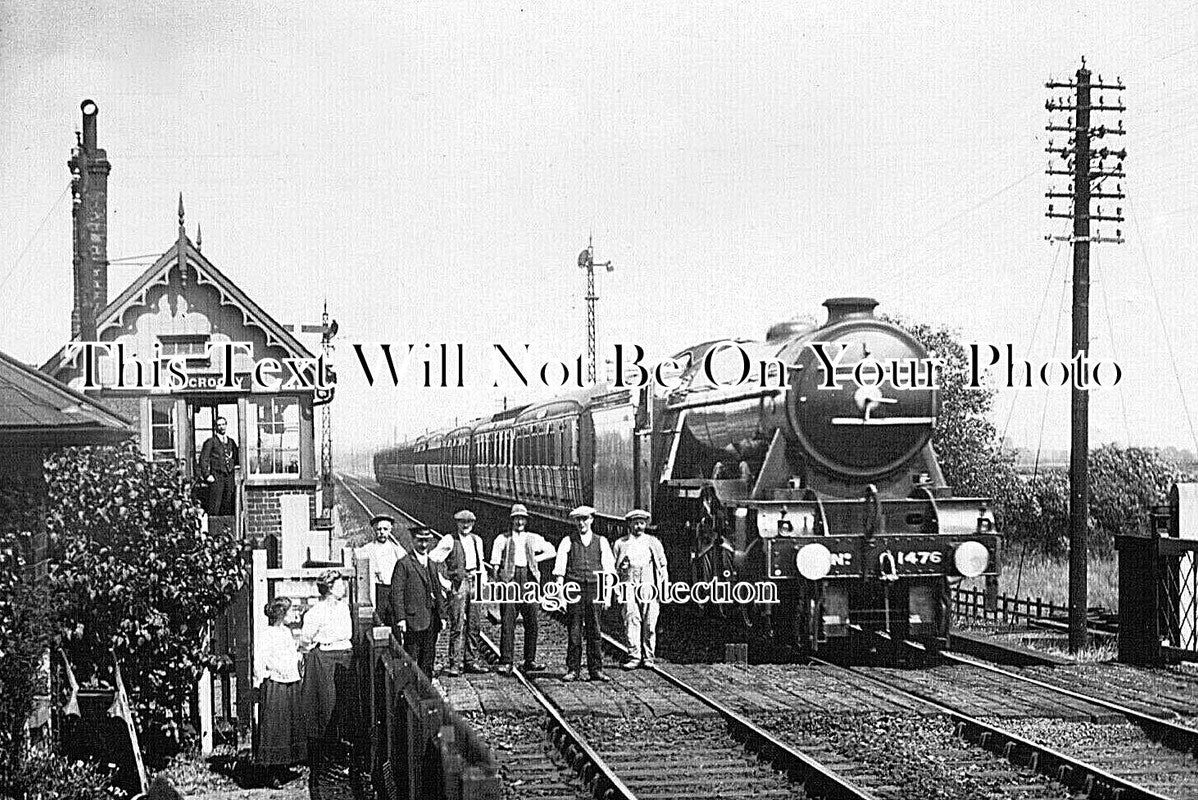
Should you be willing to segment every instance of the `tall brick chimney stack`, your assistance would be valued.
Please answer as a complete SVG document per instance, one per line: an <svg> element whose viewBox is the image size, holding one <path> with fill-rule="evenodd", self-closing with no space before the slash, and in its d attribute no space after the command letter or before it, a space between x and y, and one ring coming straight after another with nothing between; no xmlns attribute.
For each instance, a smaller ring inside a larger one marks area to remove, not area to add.
<svg viewBox="0 0 1198 800"><path fill-rule="evenodd" d="M96 337L96 315L107 305L107 179L111 166L103 149L98 148L96 127L98 107L94 101L86 100L81 103L83 127L81 138L73 149L68 163L72 176L73 257L74 299L72 314L72 337L93 342Z"/></svg>

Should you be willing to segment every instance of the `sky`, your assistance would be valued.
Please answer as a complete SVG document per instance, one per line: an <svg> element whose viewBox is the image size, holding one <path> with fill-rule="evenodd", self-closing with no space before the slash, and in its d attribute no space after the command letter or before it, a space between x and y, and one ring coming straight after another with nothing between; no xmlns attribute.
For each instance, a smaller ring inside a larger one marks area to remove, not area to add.
<svg viewBox="0 0 1198 800"><path fill-rule="evenodd" d="M99 142L109 156L109 251L111 297L175 241L177 194L183 193L190 236L202 225L204 254L281 323L316 323L325 300L339 327L335 447L370 448L552 392L492 382L486 352L494 343L544 359L572 362L586 350L586 279L576 257L593 235L595 257L615 267L597 274L600 353L622 341L660 359L697 342L726 337L761 339L772 323L804 314L823 319L822 300L845 295L875 297L882 312L955 329L963 341L1006 344L1035 364L1069 357L1069 246L1044 241L1070 224L1045 218L1048 162L1049 124L1047 79L1068 80L1084 57L1097 76L1124 81L1126 169L1122 207L1124 244L1094 246L1091 301L1092 356L1121 365L1122 385L1091 395L1091 441L1198 449L1192 419L1198 418L1192 310L1198 302L1198 101L1198 3L745 3L321 2L289 3L0 0L0 299L0 350L40 364L69 338L71 284L69 158L83 98L97 101ZM352 343L464 343L467 388L422 388L418 364L400 389L366 385ZM1019 446L1063 449L1069 442L1067 389L1000 391L993 420Z"/></svg>

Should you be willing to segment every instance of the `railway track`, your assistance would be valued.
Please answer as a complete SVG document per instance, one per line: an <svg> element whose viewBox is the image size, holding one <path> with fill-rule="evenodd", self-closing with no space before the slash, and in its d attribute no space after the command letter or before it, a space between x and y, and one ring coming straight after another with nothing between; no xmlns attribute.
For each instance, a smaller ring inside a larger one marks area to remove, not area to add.
<svg viewBox="0 0 1198 800"><path fill-rule="evenodd" d="M962 668L955 686L916 686L901 676L866 667L851 667L815 660L832 668L848 671L891 691L925 702L953 719L959 736L1004 756L1014 764L1028 767L1095 797L1144 798L1198 798L1198 770L1192 756L1198 752L1198 731L1145 711L952 653L936 653L927 657ZM1036 718L1020 719L972 716L963 707L958 686L977 682L976 673L985 673L1001 680L978 692L1016 695L1022 686L1057 695L1063 705L1082 704L1110 712L1099 719L1089 720ZM900 641L896 646L921 651L922 645ZM888 640L885 634L871 633L876 638Z"/></svg>
<svg viewBox="0 0 1198 800"><path fill-rule="evenodd" d="M593 796L667 798L725 796L770 787L763 796L875 797L980 796L919 794L899 785L913 776L881 769L833 744L844 732L827 727L834 714L817 717L781 712L763 726L685 683L663 665L643 672L715 712L707 718L648 717L619 719L569 718L542 689L558 685L519 674L517 680L545 709L543 727L552 748L528 735L528 722L479 719L480 726L514 727L505 774L510 784L521 786L520 796ZM893 736L942 731L932 748L941 764L974 772L991 785L1004 786L1022 799L1066 797L1077 791L1091 796L1148 799L1198 796L1198 772L1185 754L1198 750L1198 732L1158 718L1137 716L1136 710L961 657L948 655L947 660L1046 691L1061 691L1063 701L1090 702L1127 721L1119 724L1039 719L1015 721L968 714L939 698L888 682L880 675L857 672L859 679L874 683L879 691L927 705L936 713L919 721L871 718L869 724L889 726ZM358 480L350 493L366 511L384 506L412 521L420 522ZM1039 783L1019 785L1020 771L1029 768L1043 776ZM977 769L988 756L979 756L978 746L1007 761ZM621 644L605 636L607 647L623 651ZM773 770L746 753L746 749L772 764ZM853 670L829 663L829 669ZM681 784L678 775L694 776ZM774 770L791 780L779 779Z"/></svg>
<svg viewBox="0 0 1198 800"><path fill-rule="evenodd" d="M818 797L833 800L872 800L875 796L703 694L676 681L676 685L715 712L712 716L674 720L644 719L634 728L606 738L591 725L590 737L602 743L597 748L523 672L517 669L512 674L545 712L544 733L559 755L576 772L593 797L614 800L726 797L729 793L764 798ZM531 777L540 788L571 788L561 777L556 759L528 742L513 752L513 768L524 786ZM357 487L417 525L420 520L358 482ZM377 511L347 484L347 490L369 516ZM499 648L489 636L482 637L494 660L499 658Z"/></svg>

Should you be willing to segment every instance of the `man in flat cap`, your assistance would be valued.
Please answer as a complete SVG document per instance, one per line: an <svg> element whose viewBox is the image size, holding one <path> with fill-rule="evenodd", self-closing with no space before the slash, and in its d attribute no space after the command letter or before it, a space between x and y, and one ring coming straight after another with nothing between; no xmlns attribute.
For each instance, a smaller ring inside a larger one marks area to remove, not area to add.
<svg viewBox="0 0 1198 800"><path fill-rule="evenodd" d="M472 531L477 517L470 510L460 510L454 516L456 531L440 541L430 554L432 560L443 564L450 583L448 597L450 629L448 653L445 674L451 676L460 674L457 665L461 657L462 669L469 673L484 673L489 670L476 660L482 648L479 628L481 607L475 600L475 582L485 580L483 543L480 537Z"/></svg>
<svg viewBox="0 0 1198 800"><path fill-rule="evenodd" d="M588 506L579 506L569 513L575 529L559 546L553 571L559 586L572 582L579 586L579 601L567 604L566 614L568 627L567 671L563 678L564 682L578 680L581 666L582 639L586 638L588 671L591 680L607 681L608 677L603 674L599 624L601 607L597 600L599 579L598 573L615 574L613 554L608 540L592 531L592 524L595 510Z"/></svg>
<svg viewBox="0 0 1198 800"><path fill-rule="evenodd" d="M393 633L402 640L404 648L428 678L432 679L437 639L445 612L444 592L440 582L438 566L428 555L434 536L432 529L421 526L411 529L414 551L401 558L396 564L391 580L391 614Z"/></svg>
<svg viewBox="0 0 1198 800"><path fill-rule="evenodd" d="M524 504L514 504L510 512L510 530L496 537L492 549L490 566L501 582L518 584L521 588L521 597L526 596L522 591L531 584L540 585L539 562L554 557L555 548L537 533L526 531L529 515ZM499 673L511 675L514 655L514 641L517 616L522 616L524 633L523 654L523 668L525 672L542 671L544 666L536 662L539 606L537 602L504 602L501 608L501 651Z"/></svg>
<svg viewBox="0 0 1198 800"><path fill-rule="evenodd" d="M406 555L406 550L397 540L394 534L394 518L383 513L372 518L371 523L376 539L357 549L358 558L369 558L373 603L380 624L391 625L390 608L390 582L396 563Z"/></svg>
<svg viewBox="0 0 1198 800"><path fill-rule="evenodd" d="M630 654L629 660L623 664L623 669L633 669L639 666L652 667L655 660L656 626L660 608L657 594L660 586L668 581L667 561L660 539L646 532L651 514L641 509L634 509L624 516L629 531L614 544L614 556L621 580L627 584L623 611Z"/></svg>

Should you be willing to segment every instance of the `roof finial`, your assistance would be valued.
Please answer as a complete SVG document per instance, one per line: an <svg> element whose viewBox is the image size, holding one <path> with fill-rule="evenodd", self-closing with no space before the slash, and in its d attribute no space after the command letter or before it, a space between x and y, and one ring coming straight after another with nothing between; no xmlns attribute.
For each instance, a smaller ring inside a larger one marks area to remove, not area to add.
<svg viewBox="0 0 1198 800"><path fill-rule="evenodd" d="M178 212L178 218L180 230L184 230L184 205L182 192L179 193Z"/></svg>
<svg viewBox="0 0 1198 800"><path fill-rule="evenodd" d="M197 223L197 231L196 248L198 252L202 252L202 227L200 223Z"/></svg>

